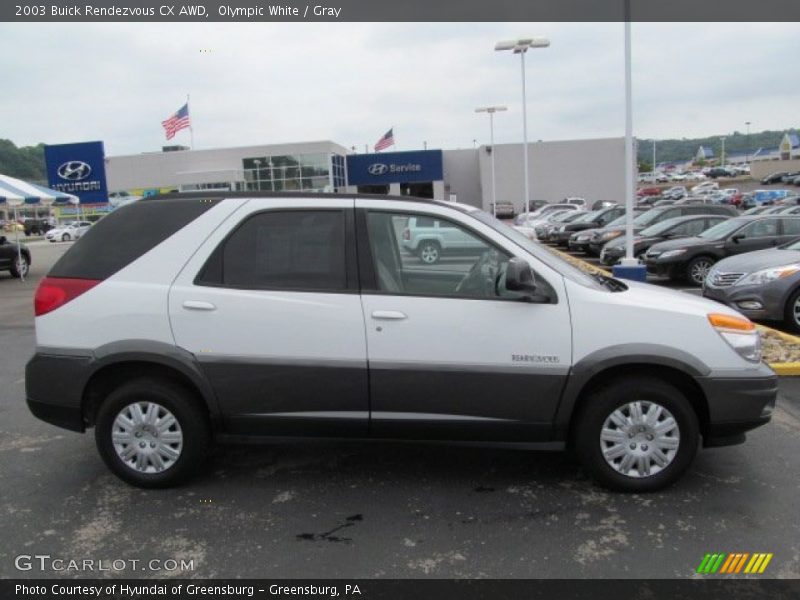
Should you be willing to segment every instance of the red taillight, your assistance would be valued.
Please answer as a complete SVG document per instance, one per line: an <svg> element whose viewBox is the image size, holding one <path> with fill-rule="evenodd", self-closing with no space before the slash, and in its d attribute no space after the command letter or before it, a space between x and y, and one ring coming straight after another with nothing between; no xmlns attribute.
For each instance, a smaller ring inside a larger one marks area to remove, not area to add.
<svg viewBox="0 0 800 600"><path fill-rule="evenodd" d="M409 228L405 228L403 232L403 239L406 241L410 241L411 237Z"/></svg>
<svg viewBox="0 0 800 600"><path fill-rule="evenodd" d="M35 316L40 316L48 313L62 306L90 289L99 283L101 280L65 278L45 277L40 282L36 290L34 302Z"/></svg>

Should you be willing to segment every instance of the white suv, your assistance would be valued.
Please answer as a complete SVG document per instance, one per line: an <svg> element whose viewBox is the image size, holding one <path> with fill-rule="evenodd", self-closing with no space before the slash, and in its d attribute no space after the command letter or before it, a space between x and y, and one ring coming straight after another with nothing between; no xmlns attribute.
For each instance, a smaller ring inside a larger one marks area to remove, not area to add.
<svg viewBox="0 0 800 600"><path fill-rule="evenodd" d="M81 433L93 425L98 449L109 468L126 482L145 487L170 486L197 471L214 440L267 440L278 435L522 443L544 449L574 448L590 474L613 489L641 492L659 489L676 480L690 466L700 442L712 446L743 442L745 431L769 422L777 396L777 377L761 360L760 338L752 323L729 307L675 291L583 273L482 211L461 205L405 198L312 194L207 193L146 199L120 208L96 224L62 256L39 285L35 298L36 352L26 368L26 396L31 412L46 421ZM403 232L412 219L432 221L458 231L472 246L446 263L429 264L404 251Z"/></svg>

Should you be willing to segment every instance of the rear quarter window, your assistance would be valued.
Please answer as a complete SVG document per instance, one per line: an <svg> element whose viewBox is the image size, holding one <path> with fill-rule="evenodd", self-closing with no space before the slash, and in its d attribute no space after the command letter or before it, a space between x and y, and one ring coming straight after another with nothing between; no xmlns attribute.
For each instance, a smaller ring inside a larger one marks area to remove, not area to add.
<svg viewBox="0 0 800 600"><path fill-rule="evenodd" d="M193 198L188 199L146 200L118 208L92 226L53 266L47 276L55 277L104 280L125 267L187 225L215 205L220 199L209 200Z"/></svg>

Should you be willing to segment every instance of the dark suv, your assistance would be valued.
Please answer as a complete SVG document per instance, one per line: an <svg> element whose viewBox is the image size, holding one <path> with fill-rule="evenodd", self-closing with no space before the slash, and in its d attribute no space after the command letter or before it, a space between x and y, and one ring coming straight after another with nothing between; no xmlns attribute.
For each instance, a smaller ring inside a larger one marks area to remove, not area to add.
<svg viewBox="0 0 800 600"><path fill-rule="evenodd" d="M26 236L37 235L42 235L54 227L49 224L47 220L43 219L27 219L24 224L24 232Z"/></svg>
<svg viewBox="0 0 800 600"><path fill-rule="evenodd" d="M664 242L653 245L644 256L644 261L649 272L668 276L673 279L683 278L696 285L702 286L710 269L717 261L730 256L777 246L800 236L800 216L773 214L771 215L743 216L725 221L703 232L697 236Z"/></svg>
<svg viewBox="0 0 800 600"><path fill-rule="evenodd" d="M551 237L552 240L563 246L567 246L571 238L575 233L586 230L605 226L626 212L624 206L612 206L588 214L583 218L572 222L558 228Z"/></svg>

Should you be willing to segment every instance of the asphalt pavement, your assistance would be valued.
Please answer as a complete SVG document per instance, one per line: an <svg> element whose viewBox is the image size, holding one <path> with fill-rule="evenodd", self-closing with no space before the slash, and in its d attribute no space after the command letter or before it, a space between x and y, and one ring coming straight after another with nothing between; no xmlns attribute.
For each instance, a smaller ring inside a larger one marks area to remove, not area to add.
<svg viewBox="0 0 800 600"><path fill-rule="evenodd" d="M25 284L0 274L0 577L164 576L199 577L486 578L589 577L654 578L691 577L707 552L769 552L775 554L764 576L800 578L800 516L796 503L800 485L800 379L782 378L779 404L772 422L750 434L745 445L701 451L690 472L671 489L651 495L612 494L594 485L568 454L424 444L347 442L275 443L263 446L233 446L217 449L203 475L179 489L144 491L125 485L108 472L95 450L92 433L76 434L56 428L32 418L24 403L24 365L34 349L32 294L36 281L67 245L34 243L32 276ZM92 560L93 571L70 568L70 561ZM163 570L174 565L169 560L191 562L191 570ZM37 562L33 555L51 556Z"/></svg>

